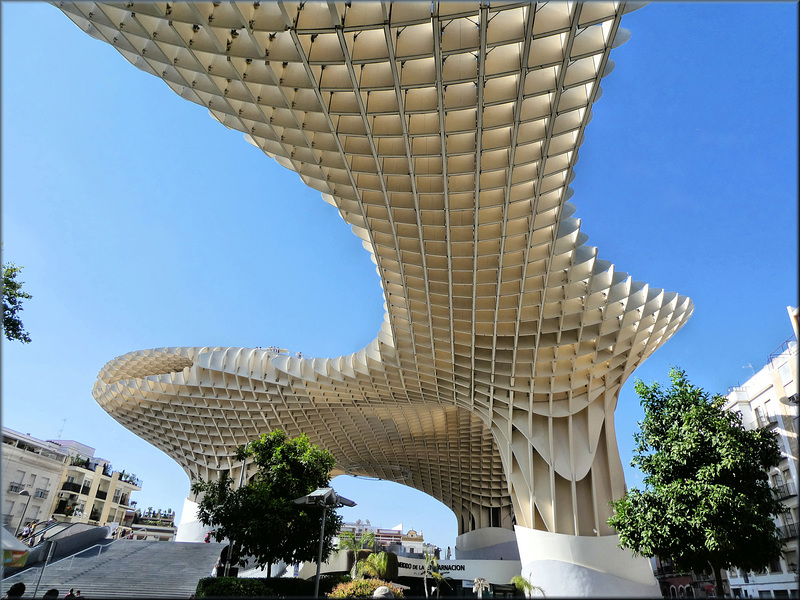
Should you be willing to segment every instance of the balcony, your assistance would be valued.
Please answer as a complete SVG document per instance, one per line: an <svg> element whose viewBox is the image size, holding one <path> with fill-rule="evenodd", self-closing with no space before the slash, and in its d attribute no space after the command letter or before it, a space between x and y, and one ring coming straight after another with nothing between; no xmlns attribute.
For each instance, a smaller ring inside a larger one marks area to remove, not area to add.
<svg viewBox="0 0 800 600"><path fill-rule="evenodd" d="M8 488L8 492L15 493L19 493L22 489L22 484L13 482L11 483L10 483Z"/></svg>
<svg viewBox="0 0 800 600"><path fill-rule="evenodd" d="M796 539L798 532L797 523L791 523L786 525L778 527L779 535L780 539L783 541L790 539Z"/></svg>
<svg viewBox="0 0 800 600"><path fill-rule="evenodd" d="M781 500L797 495L795 487L794 482L790 481L783 484L773 487L772 490L773 495L777 500Z"/></svg>
<svg viewBox="0 0 800 600"><path fill-rule="evenodd" d="M77 483L73 482L64 482L61 487L61 491L62 490L78 493L81 493L81 485Z"/></svg>
<svg viewBox="0 0 800 600"><path fill-rule="evenodd" d="M48 490L40 488L39 488L35 490L34 497L36 498L45 499L47 498L49 494Z"/></svg>
<svg viewBox="0 0 800 600"><path fill-rule="evenodd" d="M105 500L107 497L107 492L105 491L99 491L99 489L96 493L96 499L101 500Z"/></svg>
<svg viewBox="0 0 800 600"><path fill-rule="evenodd" d="M761 428L768 427L774 427L779 424L779 420L778 415L774 414L769 414L765 415L757 412L756 417L757 426Z"/></svg>

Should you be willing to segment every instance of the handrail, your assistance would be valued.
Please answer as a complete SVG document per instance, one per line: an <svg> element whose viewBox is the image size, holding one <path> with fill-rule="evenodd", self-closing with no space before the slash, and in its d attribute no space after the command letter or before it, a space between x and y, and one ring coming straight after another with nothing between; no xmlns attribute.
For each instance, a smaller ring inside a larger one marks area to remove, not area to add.
<svg viewBox="0 0 800 600"><path fill-rule="evenodd" d="M72 527L76 523L67 523L60 521L56 521L54 522L47 522L49 523L45 528L26 537L21 539L22 542L35 548L38 544L34 542L37 537L41 539L44 534L56 527L60 525L67 525L57 532L58 533L64 531ZM30 540L34 541L33 545L28 544Z"/></svg>

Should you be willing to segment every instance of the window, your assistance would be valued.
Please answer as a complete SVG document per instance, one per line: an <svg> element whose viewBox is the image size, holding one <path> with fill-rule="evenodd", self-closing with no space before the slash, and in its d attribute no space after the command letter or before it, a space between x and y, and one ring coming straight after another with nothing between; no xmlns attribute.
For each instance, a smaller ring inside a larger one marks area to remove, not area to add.
<svg viewBox="0 0 800 600"><path fill-rule="evenodd" d="M778 559L772 559L772 560L769 565L769 572L773 574L780 573L784 572L783 571L781 567L780 560Z"/></svg>
<svg viewBox="0 0 800 600"><path fill-rule="evenodd" d="M781 381L784 386L788 383L792 381L790 365L787 361L778 370Z"/></svg>

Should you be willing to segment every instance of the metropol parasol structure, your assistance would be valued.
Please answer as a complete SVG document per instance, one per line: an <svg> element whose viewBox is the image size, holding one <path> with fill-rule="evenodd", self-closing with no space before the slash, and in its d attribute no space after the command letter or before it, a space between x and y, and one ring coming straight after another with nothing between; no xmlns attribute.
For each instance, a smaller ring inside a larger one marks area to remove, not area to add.
<svg viewBox="0 0 800 600"><path fill-rule="evenodd" d="M138 68L160 78L182 98L207 107L212 116L298 176L336 209L371 255L383 287L386 319L373 342L356 354L334 357L307 357L279 348L176 347L134 351L109 361L99 374L93 396L116 420L175 459L190 477L216 478L223 469L235 475L244 467L233 460L234 448L274 428L307 436L337 457L337 471L397 481L431 495L455 511L462 546L491 548L494 539L515 539L523 571L537 582L580 579L584 588L542 586L552 593L657 593L647 561L620 549L609 525L610 503L626 491L612 418L621 386L637 367L684 324L694 310L689 298L632 280L588 247L571 203L573 170L602 78L613 70L610 51L630 37L619 22L633 7L621 2L564 3L476 2L253 2L233 3L54 3L86 33L112 45Z"/></svg>

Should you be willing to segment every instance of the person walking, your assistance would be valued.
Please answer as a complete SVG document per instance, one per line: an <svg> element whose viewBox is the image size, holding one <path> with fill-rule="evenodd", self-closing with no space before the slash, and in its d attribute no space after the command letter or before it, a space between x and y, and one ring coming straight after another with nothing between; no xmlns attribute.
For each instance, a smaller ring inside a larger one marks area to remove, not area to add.
<svg viewBox="0 0 800 600"><path fill-rule="evenodd" d="M17 582L12 585L7 591L5 598L11 599L14 598L21 598L24 594L26 588L25 584L21 582Z"/></svg>

